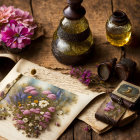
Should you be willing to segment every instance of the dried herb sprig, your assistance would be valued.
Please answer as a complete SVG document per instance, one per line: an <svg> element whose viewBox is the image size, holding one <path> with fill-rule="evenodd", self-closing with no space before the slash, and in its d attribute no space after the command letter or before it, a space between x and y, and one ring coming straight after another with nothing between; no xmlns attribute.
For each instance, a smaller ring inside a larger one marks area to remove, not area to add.
<svg viewBox="0 0 140 140"><path fill-rule="evenodd" d="M97 84L95 85L100 85L104 86L103 83L104 82L100 80L97 75L91 72L90 70L84 69L80 67L71 67L70 75L77 78L78 80L79 78L79 81L87 86L91 86Z"/></svg>

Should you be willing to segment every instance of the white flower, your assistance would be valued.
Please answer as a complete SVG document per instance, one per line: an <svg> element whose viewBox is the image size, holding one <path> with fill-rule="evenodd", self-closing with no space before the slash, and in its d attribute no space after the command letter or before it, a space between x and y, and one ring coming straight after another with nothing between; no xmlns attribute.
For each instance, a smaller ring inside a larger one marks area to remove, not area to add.
<svg viewBox="0 0 140 140"><path fill-rule="evenodd" d="M34 125L31 123L29 123L29 127L32 127Z"/></svg>
<svg viewBox="0 0 140 140"><path fill-rule="evenodd" d="M45 112L40 112L41 115L45 114L43 113Z"/></svg>
<svg viewBox="0 0 140 140"><path fill-rule="evenodd" d="M32 106L36 107L38 105L35 103L31 103Z"/></svg>
<svg viewBox="0 0 140 140"><path fill-rule="evenodd" d="M23 121L25 123L29 122L28 121L28 118L24 118Z"/></svg>
<svg viewBox="0 0 140 140"><path fill-rule="evenodd" d="M62 115L63 113L63 111L61 110L57 112L58 115Z"/></svg>
<svg viewBox="0 0 140 140"><path fill-rule="evenodd" d="M39 130L42 130L42 126L39 126Z"/></svg>
<svg viewBox="0 0 140 140"><path fill-rule="evenodd" d="M45 100L41 100L43 101L39 101L39 106L42 108L47 107L49 104L49 102Z"/></svg>
<svg viewBox="0 0 140 140"><path fill-rule="evenodd" d="M40 120L39 116L35 116L35 120Z"/></svg>

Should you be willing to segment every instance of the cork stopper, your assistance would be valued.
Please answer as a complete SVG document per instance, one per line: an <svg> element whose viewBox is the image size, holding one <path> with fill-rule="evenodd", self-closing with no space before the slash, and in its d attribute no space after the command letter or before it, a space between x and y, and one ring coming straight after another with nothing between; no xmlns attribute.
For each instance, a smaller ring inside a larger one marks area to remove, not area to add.
<svg viewBox="0 0 140 140"><path fill-rule="evenodd" d="M113 13L110 18L110 19L114 24L122 26L123 25L127 24L129 21L128 17L123 11L117 10L114 12Z"/></svg>
<svg viewBox="0 0 140 140"><path fill-rule="evenodd" d="M82 4L83 0L67 0L68 5L64 10L63 12L65 17L72 20L77 20L81 18L85 15L86 11L84 7L82 5L81 7L81 2Z"/></svg>

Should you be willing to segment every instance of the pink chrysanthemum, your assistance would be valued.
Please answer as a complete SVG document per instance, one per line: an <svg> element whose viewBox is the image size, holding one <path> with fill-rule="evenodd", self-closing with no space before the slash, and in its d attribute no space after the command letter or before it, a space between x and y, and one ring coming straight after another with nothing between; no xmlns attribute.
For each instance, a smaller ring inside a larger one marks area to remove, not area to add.
<svg viewBox="0 0 140 140"><path fill-rule="evenodd" d="M3 27L1 31L1 35L0 38L1 40L7 47L12 48L16 48L21 49L25 47L25 46L30 44L31 43L31 39L30 37L32 34L29 29L22 25L23 24L18 24L15 20L11 20L10 23Z"/></svg>
<svg viewBox="0 0 140 140"><path fill-rule="evenodd" d="M5 5L3 6L1 6L0 9L0 25L4 24L9 22L9 19L15 15L15 11L13 6L6 7Z"/></svg>
<svg viewBox="0 0 140 140"><path fill-rule="evenodd" d="M17 22L22 24L26 27L30 29L31 32L32 30L32 33L37 26L34 22L33 18L30 14L29 12L21 10L22 9L17 8L16 10L15 8L15 15L11 18L13 19L17 21Z"/></svg>

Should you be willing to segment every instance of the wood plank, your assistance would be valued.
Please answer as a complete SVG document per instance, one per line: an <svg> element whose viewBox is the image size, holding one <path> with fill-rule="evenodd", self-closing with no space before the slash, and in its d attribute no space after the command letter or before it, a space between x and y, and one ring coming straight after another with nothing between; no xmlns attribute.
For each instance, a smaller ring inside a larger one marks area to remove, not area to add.
<svg viewBox="0 0 140 140"><path fill-rule="evenodd" d="M10 6L14 6L15 8L19 8L23 10L27 11L31 13L30 2L30 0L1 0L0 2L0 6L3 5Z"/></svg>
<svg viewBox="0 0 140 140"><path fill-rule="evenodd" d="M87 124L81 121L77 120L75 121L74 130L74 140L92 140L92 131L88 130L90 131L86 131L84 130L88 125Z"/></svg>
<svg viewBox="0 0 140 140"><path fill-rule="evenodd" d="M61 137L57 140L74 140L73 137L74 139L73 135L74 129L73 131L74 121L66 130L62 135L63 136L59 136Z"/></svg>

